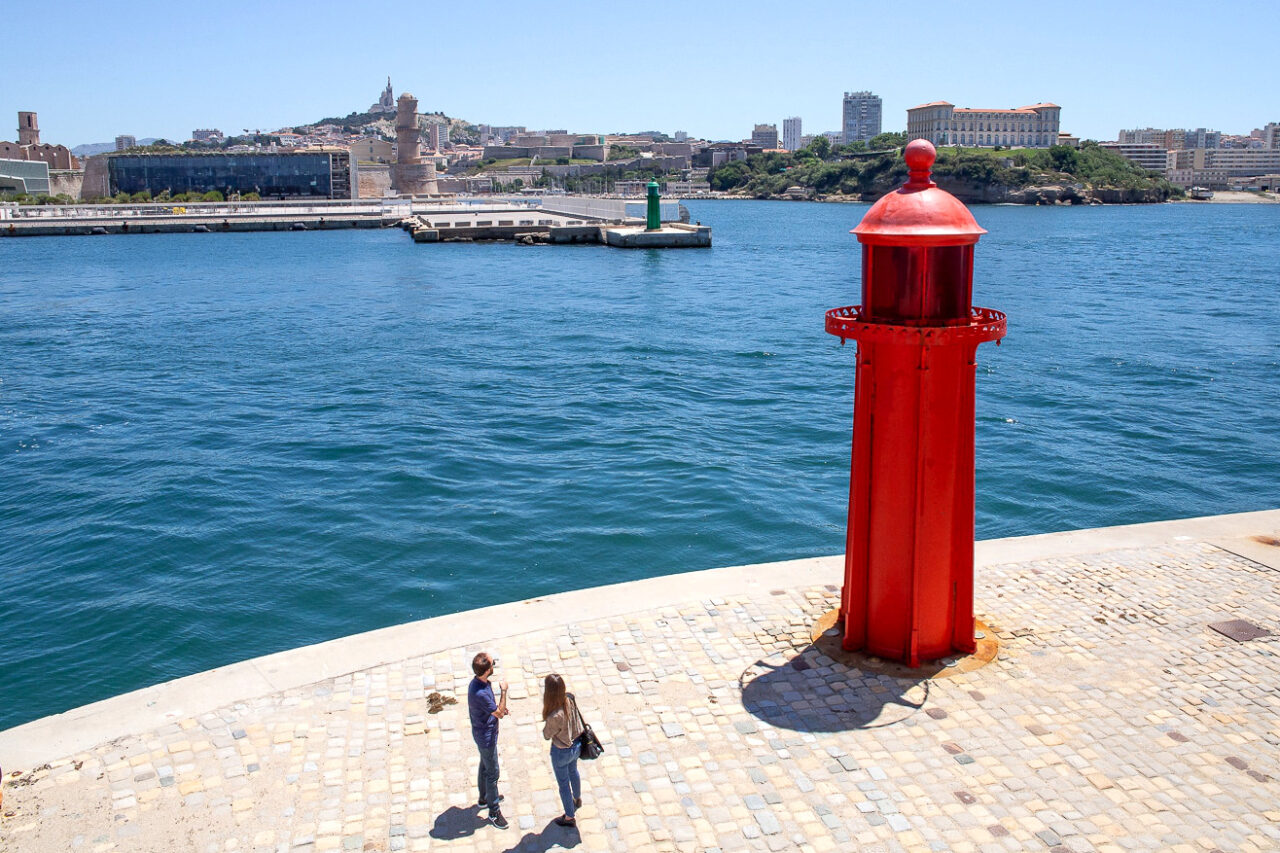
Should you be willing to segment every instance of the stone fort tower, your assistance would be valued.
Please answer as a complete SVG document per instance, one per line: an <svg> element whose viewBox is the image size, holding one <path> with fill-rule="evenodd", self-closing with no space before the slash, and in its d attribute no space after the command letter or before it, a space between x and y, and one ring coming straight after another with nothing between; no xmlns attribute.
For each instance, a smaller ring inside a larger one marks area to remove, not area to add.
<svg viewBox="0 0 1280 853"><path fill-rule="evenodd" d="M40 144L40 137L37 118L37 114L33 112L19 111L18 116L19 121L18 134L18 146L36 145Z"/></svg>
<svg viewBox="0 0 1280 853"><path fill-rule="evenodd" d="M435 161L431 159L424 163L421 154L421 139L418 125L417 100L412 94L405 92L398 98L396 124L397 150L396 162L392 171L392 187L400 195L436 194L438 190Z"/></svg>

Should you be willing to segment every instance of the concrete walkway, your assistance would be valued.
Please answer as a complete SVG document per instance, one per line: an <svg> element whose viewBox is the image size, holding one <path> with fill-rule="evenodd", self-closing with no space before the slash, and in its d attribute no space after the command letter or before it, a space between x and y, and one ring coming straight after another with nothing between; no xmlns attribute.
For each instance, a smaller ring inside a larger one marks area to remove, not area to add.
<svg viewBox="0 0 1280 853"><path fill-rule="evenodd" d="M946 678L899 678L851 667L810 641L814 624L838 603L841 560L828 558L715 570L559 595L410 624L237 664L0 732L0 762L5 768L0 844L2 851L540 851L561 847L583 850L1280 850L1280 637L1233 641L1207 625L1240 619L1280 634L1280 510L978 543L977 614L1000 639L998 660ZM538 718L541 677L562 673L607 745L603 759L582 765L585 800L576 831L553 825L560 808ZM470 657L482 647L496 656L514 697L500 739L507 831L487 825L474 808L475 758L464 707ZM429 693L447 701L433 714Z"/></svg>

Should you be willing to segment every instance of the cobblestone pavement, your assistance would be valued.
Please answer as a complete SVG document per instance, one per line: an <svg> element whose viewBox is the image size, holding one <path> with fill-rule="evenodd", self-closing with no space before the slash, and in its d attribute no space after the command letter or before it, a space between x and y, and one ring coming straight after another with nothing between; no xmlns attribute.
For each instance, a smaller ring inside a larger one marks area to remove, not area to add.
<svg viewBox="0 0 1280 853"><path fill-rule="evenodd" d="M511 716L502 723L500 750L508 831L485 824L474 805L476 759L466 718L465 693L474 646L393 663L239 704L125 737L39 768L6 768L0 848L6 851L543 851L559 846L587 851L888 850L1115 850L1236 851L1280 849L1280 637L1238 643L1206 627L1236 617L1280 632L1280 573L1207 544L1189 543L982 568L978 573L978 615L1000 636L1000 659L980 669L943 679L910 681L853 670L810 645L810 627L839 601L832 586L697 601L507 638L487 645L512 687ZM599 761L581 764L585 802L576 831L555 826L560 807L538 719L541 677L562 673L608 749ZM425 697L433 691L462 700L431 714Z"/></svg>

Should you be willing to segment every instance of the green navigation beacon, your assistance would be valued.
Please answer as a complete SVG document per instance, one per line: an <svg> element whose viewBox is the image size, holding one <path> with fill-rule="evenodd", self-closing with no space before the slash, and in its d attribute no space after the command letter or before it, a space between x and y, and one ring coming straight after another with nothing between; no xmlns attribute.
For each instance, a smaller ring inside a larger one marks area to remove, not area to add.
<svg viewBox="0 0 1280 853"><path fill-rule="evenodd" d="M659 187L656 181L651 180L647 185L647 214L646 231L656 231L661 229Z"/></svg>

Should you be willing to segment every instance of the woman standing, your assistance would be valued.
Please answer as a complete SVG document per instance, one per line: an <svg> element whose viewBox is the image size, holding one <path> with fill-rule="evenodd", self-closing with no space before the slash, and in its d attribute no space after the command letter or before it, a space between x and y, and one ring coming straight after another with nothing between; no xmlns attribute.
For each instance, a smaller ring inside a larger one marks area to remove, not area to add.
<svg viewBox="0 0 1280 853"><path fill-rule="evenodd" d="M551 674L545 677L543 703L544 738L551 741L550 757L564 811L563 816L555 820L556 824L565 827L576 826L576 809L581 806L581 786L577 764L580 746L576 739L584 731L574 697L567 693L563 679L557 674Z"/></svg>

